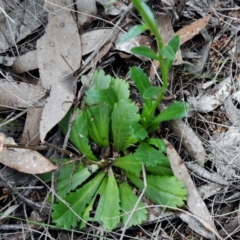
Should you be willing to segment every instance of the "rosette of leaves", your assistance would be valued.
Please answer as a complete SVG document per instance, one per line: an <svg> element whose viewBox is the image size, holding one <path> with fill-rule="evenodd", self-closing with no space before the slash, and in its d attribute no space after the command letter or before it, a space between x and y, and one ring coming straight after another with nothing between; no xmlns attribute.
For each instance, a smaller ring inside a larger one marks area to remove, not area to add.
<svg viewBox="0 0 240 240"><path fill-rule="evenodd" d="M98 222L104 229L111 230L117 227L120 223L125 224L131 211L139 198L132 189L135 185L140 191L145 187L141 176L142 164L144 164L146 170L147 188L145 194L154 203L174 207L179 207L183 205L187 193L182 182L178 181L173 175L165 150L165 145L162 139L149 137L148 129L141 123L142 117L147 113L140 114L138 106L130 100L129 84L124 80L107 75L101 70L94 73L92 86L86 93L86 105L84 110L79 110L72 126L69 139L72 143L86 158L85 163L91 159L91 167L80 163L70 179L72 168L72 164L63 166L60 172L57 188L58 195L63 201L58 201L53 206L53 220L58 227L70 228L78 226L84 228L87 222ZM157 116L159 122L184 117L187 106L183 103L175 103ZM144 103L155 102L150 99L143 97L150 87L147 77L139 68L133 68L131 74L143 99ZM144 203L140 202L136 208L131 220L129 226L140 224L148 218ZM70 117L73 112L71 110L59 124L62 131L66 134ZM143 74L140 87L137 81L138 74ZM94 142L98 148L93 150L90 144ZM152 118L150 126L155 125L155 118Z"/></svg>
<svg viewBox="0 0 240 240"><path fill-rule="evenodd" d="M147 187L144 193L153 203L166 206L177 207L183 206L187 193L183 183L177 180L173 175L166 152L166 147L162 139L150 137L153 132L158 129L161 122L185 117L189 107L185 102L175 102L156 115L156 110L167 89L168 79L168 72L172 65L179 46L179 36L175 36L164 46L152 13L148 6L142 0L133 0L134 5L142 16L143 24L136 26L126 35L125 40L149 29L156 38L158 49L157 53L146 47L139 47L132 49L134 53L160 61L160 70L163 83L161 87L151 86L147 76L140 68L136 67L131 68L130 75L142 99L142 106L138 107L130 98L129 84L124 80L107 75L101 70L95 72L91 81L92 85L86 92L85 107L74 112L71 110L59 124L59 125L65 135L67 132L71 115L75 113L76 117L71 128L69 140L84 157L84 162L79 163L71 178L72 164L63 166L60 172L57 187L58 200L53 206L52 217L57 226L69 229L75 227L84 228L87 222L97 223L107 230L111 230L122 224L128 223L129 226L140 224L147 219L147 212L143 201L136 206L139 197L134 193L133 188L137 188L141 191L144 187L141 167L145 166ZM82 83L88 85L87 77L82 77ZM131 220L127 220L130 214ZM129 213L134 210L133 214Z"/></svg>

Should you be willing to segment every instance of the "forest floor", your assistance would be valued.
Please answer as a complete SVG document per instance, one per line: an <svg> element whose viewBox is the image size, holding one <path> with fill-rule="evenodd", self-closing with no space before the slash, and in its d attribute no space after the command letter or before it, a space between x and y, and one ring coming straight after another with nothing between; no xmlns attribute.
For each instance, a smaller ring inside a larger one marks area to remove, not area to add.
<svg viewBox="0 0 240 240"><path fill-rule="evenodd" d="M142 20L130 0L100 0L78 1L76 6L71 0L1 0L0 5L0 184L0 239L60 239L195 239L240 239L239 209L240 189L238 185L240 161L240 73L238 60L240 59L240 37L238 33L240 26L240 2L236 0L150 0L146 2L153 12L165 44L177 33L180 37L180 49L170 73L168 91L161 105L167 106L176 101L187 101L192 108L187 117L181 120L175 120L161 124L157 134L172 144L176 151L176 159L170 161L174 172L184 172L182 179L188 191L188 198L184 207L174 211L163 209L159 206L149 207L152 203L147 198L144 202L148 205L148 220L136 226L127 228L123 235L120 227L112 231L107 231L92 224L81 230L75 228L68 230L56 227L52 221L50 196L54 190L56 182L46 183L38 176L44 172L58 168L48 160L53 157L63 158L66 148L74 151L57 125L72 106L81 106L83 99L83 89L80 80L84 74L90 78L94 71L103 69L106 74L123 79L130 83L130 93L132 100L138 103L139 97L133 84L130 80L129 71L132 66L139 66L146 72L152 85L161 86L161 76L157 62L131 54L131 48L140 45L149 47L156 51L156 43L151 33L147 32L123 44L119 43L126 32ZM36 158L40 161L33 165L32 158ZM16 148L6 144L17 144L20 148ZM49 145L43 142L53 144L54 148Z"/></svg>

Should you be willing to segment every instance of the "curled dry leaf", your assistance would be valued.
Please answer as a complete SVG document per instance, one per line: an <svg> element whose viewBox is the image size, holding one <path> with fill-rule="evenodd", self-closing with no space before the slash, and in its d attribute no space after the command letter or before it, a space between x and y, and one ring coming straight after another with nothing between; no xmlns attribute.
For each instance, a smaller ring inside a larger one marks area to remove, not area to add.
<svg viewBox="0 0 240 240"><path fill-rule="evenodd" d="M70 11L67 7L65 1L53 0L49 1L46 1L44 6L49 12L48 24L44 35L37 43L37 53L40 75L42 80L42 84L45 88L50 90L50 95L44 107L40 124L40 138L42 142L46 135L65 115L73 104L74 96L74 84L75 78L73 75L73 71L77 70L80 66L81 58L81 44L77 26Z"/></svg>
<svg viewBox="0 0 240 240"><path fill-rule="evenodd" d="M18 57L17 57L12 66L12 70L17 73L21 73L33 70L38 68L37 57L37 52L35 49L34 51L30 51Z"/></svg>
<svg viewBox="0 0 240 240"><path fill-rule="evenodd" d="M210 93L206 93L199 96L195 98L196 97L187 96L187 100L193 110L203 113L207 113L212 111L222 104L226 98L230 95L231 91L231 77L227 77L224 81L220 82Z"/></svg>
<svg viewBox="0 0 240 240"><path fill-rule="evenodd" d="M229 119L234 126L239 127L240 125L240 111L233 103L232 98L230 95L224 102L224 108Z"/></svg>
<svg viewBox="0 0 240 240"><path fill-rule="evenodd" d="M174 148L167 140L164 140L167 146L167 154L169 158L170 163L175 176L181 181L185 183L186 188L188 192L187 204L189 208L189 209L201 222L209 231L214 232L216 230L212 217L209 212L207 208L198 191L193 182L183 161Z"/></svg>
<svg viewBox="0 0 240 240"><path fill-rule="evenodd" d="M51 163L51 162L36 151L31 150L27 149L13 148L7 148L5 146L0 154L0 163L1 163L20 172L22 172L32 174L39 174L55 170L57 167ZM7 139L1 132L0 135L0 139L4 139L5 137L4 144L10 144L17 145L12 138L8 137Z"/></svg>
<svg viewBox="0 0 240 240"><path fill-rule="evenodd" d="M212 140L208 142L208 149L210 153L208 157L212 162L217 170L218 174L226 179L232 180L233 179L238 179L239 177L240 159L239 155L240 149L239 143L240 141L240 131L239 127L230 126L227 132L222 132L219 137L215 140Z"/></svg>
<svg viewBox="0 0 240 240"><path fill-rule="evenodd" d="M120 15L122 13L127 10L128 6L121 1L119 0L110 1L108 0L96 0L97 2L105 8L105 13L110 15L117 16L115 15Z"/></svg>

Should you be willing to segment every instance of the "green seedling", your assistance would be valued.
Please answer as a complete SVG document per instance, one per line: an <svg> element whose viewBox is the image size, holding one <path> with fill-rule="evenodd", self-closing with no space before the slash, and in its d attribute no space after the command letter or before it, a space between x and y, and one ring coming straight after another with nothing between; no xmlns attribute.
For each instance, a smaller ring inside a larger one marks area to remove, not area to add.
<svg viewBox="0 0 240 240"><path fill-rule="evenodd" d="M164 46L151 10L142 0L132 0L135 6L142 17L144 23L131 29L124 39L124 41L149 29L156 38L158 49L157 53L146 47L134 47L131 52L153 59L157 59L160 63L162 82L162 87L151 86L146 74L138 67L131 68L130 75L142 99L143 105L139 108L130 98L129 84L124 80L106 75L103 70L96 71L91 80L93 84L86 92L85 107L74 112L78 115L73 122L69 138L72 143L85 158L84 163L80 161L71 178L72 164L64 165L60 172L57 185L57 193L60 198L53 206L52 219L57 226L69 229L75 227L84 228L87 222L96 223L107 230L112 230L117 227L128 222L129 226L140 224L147 219L147 211L143 202L134 207L139 198L133 190L134 185L138 190L143 190L144 186L142 175L142 166L145 166L147 187L144 193L153 203L175 208L183 206L186 199L187 193L184 184L176 179L173 175L166 152L166 148L163 139L150 137L152 133L159 128L159 123L170 120L184 118L189 108L185 102L175 102L157 115L156 110L166 91L168 83L168 72L172 65L179 46L179 36L174 37ZM67 132L70 118L73 113L72 109L59 124L59 125L65 135ZM127 220L133 207L135 210L130 221ZM84 81L84 76L82 80L83 84L89 84ZM91 148L92 142L96 148Z"/></svg>

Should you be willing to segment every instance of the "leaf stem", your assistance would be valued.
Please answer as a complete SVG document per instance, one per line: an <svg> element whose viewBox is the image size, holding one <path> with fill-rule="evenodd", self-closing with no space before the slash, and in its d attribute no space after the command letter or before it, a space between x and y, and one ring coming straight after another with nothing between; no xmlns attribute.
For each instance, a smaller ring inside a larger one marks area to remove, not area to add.
<svg viewBox="0 0 240 240"><path fill-rule="evenodd" d="M162 89L163 90L159 95L153 105L149 114L150 119L153 115L159 104L162 100L167 90L168 82L168 71L167 67L165 63L164 56L160 53L160 49L164 48L164 43L160 33L159 32L156 22L152 13L152 12L147 4L141 0L132 0L135 6L141 15L144 22L149 29L156 38L156 40L158 48L158 60L160 65L160 69L162 76L162 80L163 84ZM147 119L146 124L148 124L149 119Z"/></svg>

